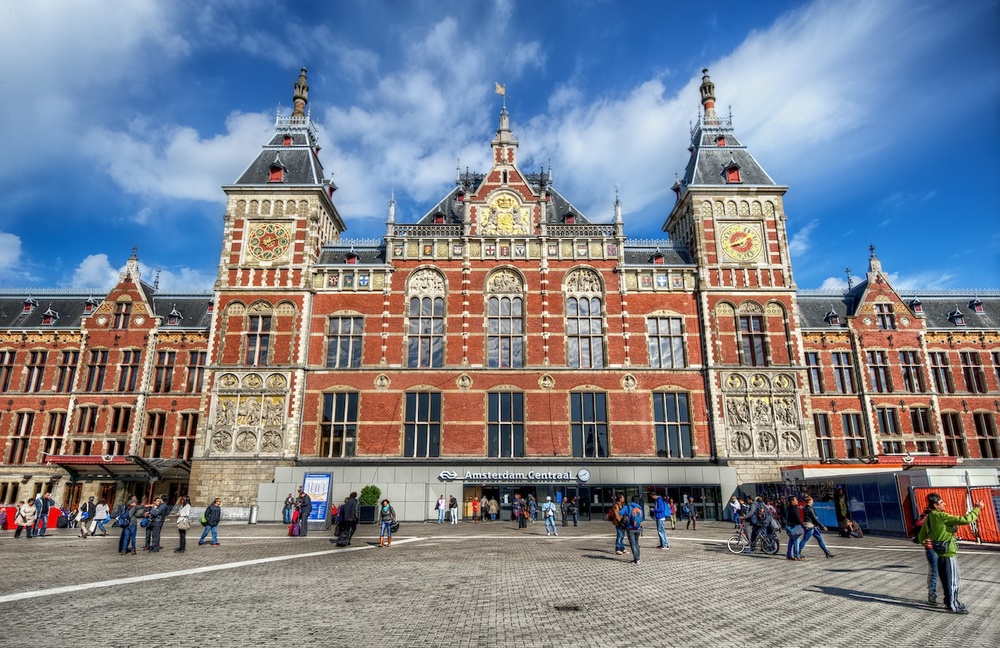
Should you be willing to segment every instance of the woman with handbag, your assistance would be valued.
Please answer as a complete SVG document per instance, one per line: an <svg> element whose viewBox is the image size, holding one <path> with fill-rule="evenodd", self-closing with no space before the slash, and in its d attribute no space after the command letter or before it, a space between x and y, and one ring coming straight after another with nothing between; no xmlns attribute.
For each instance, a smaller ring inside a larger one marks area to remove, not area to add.
<svg viewBox="0 0 1000 648"><path fill-rule="evenodd" d="M381 503L380 514L380 519L381 527L379 539L379 548L383 547L383 540L387 548L391 546L393 526L397 524L397 519L396 514L388 499L383 499Z"/></svg>
<svg viewBox="0 0 1000 648"><path fill-rule="evenodd" d="M798 507L798 499L794 496L788 497L788 503L785 514L786 528L786 532L788 536L788 546L786 552L786 560L801 561L800 545L799 541L804 532L803 522Z"/></svg>
<svg viewBox="0 0 1000 648"><path fill-rule="evenodd" d="M34 504L34 500L29 499L19 503L16 510L15 517L16 530L13 538L19 538L23 529L27 529L26 535L29 540L33 537L33 530L37 517L36 508Z"/></svg>
<svg viewBox="0 0 1000 648"><path fill-rule="evenodd" d="M185 552L186 546L186 533L191 525L190 519L191 509L189 497L185 495L180 497L179 503L180 507L177 514L177 527L179 534L179 547L175 549L175 553L181 553Z"/></svg>

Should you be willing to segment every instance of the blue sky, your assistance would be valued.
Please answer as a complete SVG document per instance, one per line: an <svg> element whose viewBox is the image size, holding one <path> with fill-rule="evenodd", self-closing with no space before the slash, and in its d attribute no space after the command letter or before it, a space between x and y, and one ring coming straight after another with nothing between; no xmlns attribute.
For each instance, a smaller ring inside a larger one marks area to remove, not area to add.
<svg viewBox="0 0 1000 648"><path fill-rule="evenodd" d="M211 290L219 259L224 199L220 186L234 181L271 134L279 103L287 113L299 67L308 67L312 116L321 128L322 161L340 188L334 197L351 238L382 236L389 193L396 191L398 221L416 220L453 186L456 165L486 171L499 108L493 82L504 82L522 170L534 171L551 160L555 187L595 222L610 221L618 184L628 236L657 239L675 198L669 188L686 163L690 121L697 118L700 69L710 67L721 113L731 107L737 134L777 183L790 186L785 202L796 281L801 288L839 288L845 284L844 267L863 275L872 243L897 289L1000 289L1000 203L996 196L1000 111L1000 4L995 0L853 0L804 2L400 1L339 2L47 0L6 4L0 11L0 140L6 143L0 162L0 287L107 289L136 244L146 280L160 267L163 291Z"/></svg>

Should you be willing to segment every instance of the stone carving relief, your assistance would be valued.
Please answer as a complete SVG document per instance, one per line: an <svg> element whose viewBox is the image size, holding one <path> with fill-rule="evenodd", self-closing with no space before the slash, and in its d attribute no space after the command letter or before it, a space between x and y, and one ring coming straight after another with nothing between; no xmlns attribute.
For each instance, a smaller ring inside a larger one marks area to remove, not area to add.
<svg viewBox="0 0 1000 648"><path fill-rule="evenodd" d="M602 288L599 276L596 272L590 269L578 269L569 273L565 281L565 288L567 292L578 293L598 293L602 292Z"/></svg>
<svg viewBox="0 0 1000 648"><path fill-rule="evenodd" d="M415 271L411 276L409 282L409 289L411 293L415 293L433 295L444 295L445 292L444 281L441 275L433 270L425 269Z"/></svg>
<svg viewBox="0 0 1000 648"><path fill-rule="evenodd" d="M634 391L637 386L637 380L634 375L630 374L626 374L621 381L622 387L627 391Z"/></svg>
<svg viewBox="0 0 1000 648"><path fill-rule="evenodd" d="M487 291L493 293L523 293L523 285L520 276L512 270L503 269L492 274L488 280Z"/></svg>
<svg viewBox="0 0 1000 648"><path fill-rule="evenodd" d="M729 451L732 456L802 456L804 445L802 424L798 408L799 396L794 375L786 373L757 371L752 373L744 372L735 372L723 377L723 404Z"/></svg>
<svg viewBox="0 0 1000 648"><path fill-rule="evenodd" d="M280 453L283 449L289 382L287 375L275 373L265 375L255 372L240 374L233 372L221 375L217 382L214 397L214 415L209 426L211 433L208 449L210 454L229 455L238 454Z"/></svg>
<svg viewBox="0 0 1000 648"><path fill-rule="evenodd" d="M555 387L555 383L554 379L551 375L547 374L543 374L539 379L539 386L544 389L552 389Z"/></svg>

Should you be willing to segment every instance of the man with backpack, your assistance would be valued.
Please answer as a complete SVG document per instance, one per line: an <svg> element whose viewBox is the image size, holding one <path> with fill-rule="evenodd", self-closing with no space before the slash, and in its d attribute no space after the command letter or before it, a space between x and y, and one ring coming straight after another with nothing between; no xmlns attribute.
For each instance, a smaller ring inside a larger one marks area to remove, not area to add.
<svg viewBox="0 0 1000 648"><path fill-rule="evenodd" d="M632 564L638 565L640 556L639 541L642 530L642 524L644 517L643 508L639 503L639 498L637 495L632 497L630 502L623 505L620 511L620 520L619 525L627 535L631 552L633 556Z"/></svg>
<svg viewBox="0 0 1000 648"><path fill-rule="evenodd" d="M749 553L753 554L760 534L769 532L773 517L770 509L765 503L762 498L758 496L753 503L745 517L752 526L750 541Z"/></svg>
<svg viewBox="0 0 1000 648"><path fill-rule="evenodd" d="M622 555L624 551L625 532L621 525L621 518L620 511L625 505L625 496L621 494L616 497L615 502L609 511L606 519L611 522L615 527L616 532L615 547L615 551L616 555Z"/></svg>

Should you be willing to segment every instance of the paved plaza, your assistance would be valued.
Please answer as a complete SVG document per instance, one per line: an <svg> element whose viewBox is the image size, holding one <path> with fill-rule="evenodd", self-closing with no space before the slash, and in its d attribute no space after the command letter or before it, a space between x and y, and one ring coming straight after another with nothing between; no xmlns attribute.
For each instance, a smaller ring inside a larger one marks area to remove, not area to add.
<svg viewBox="0 0 1000 648"><path fill-rule="evenodd" d="M78 642L96 646L511 646L515 647L702 646L1000 646L1000 551L962 547L960 554L963 583L962 598L972 612L964 617L925 605L925 561L921 550L907 540L871 537L849 540L827 536L835 557L827 560L812 542L798 564L779 556L733 556L725 548L731 524L700 523L697 533L680 528L669 534L671 549L657 550L655 528L644 533L639 566L613 552L613 531L607 522L581 522L580 527L559 527L559 537L547 537L541 521L520 532L513 523L403 524L391 548L377 548L377 528L362 525L351 548L335 548L328 532L313 532L306 538L287 538L283 525L220 525L220 547L197 546L198 524L190 532L187 553L175 555L176 532L170 524L164 530L164 552L121 557L117 553L117 528L106 537L79 539L71 530L52 530L48 538L14 540L8 530L0 538L4 569L0 589L0 612L7 621L7 645L62 646Z"/></svg>

